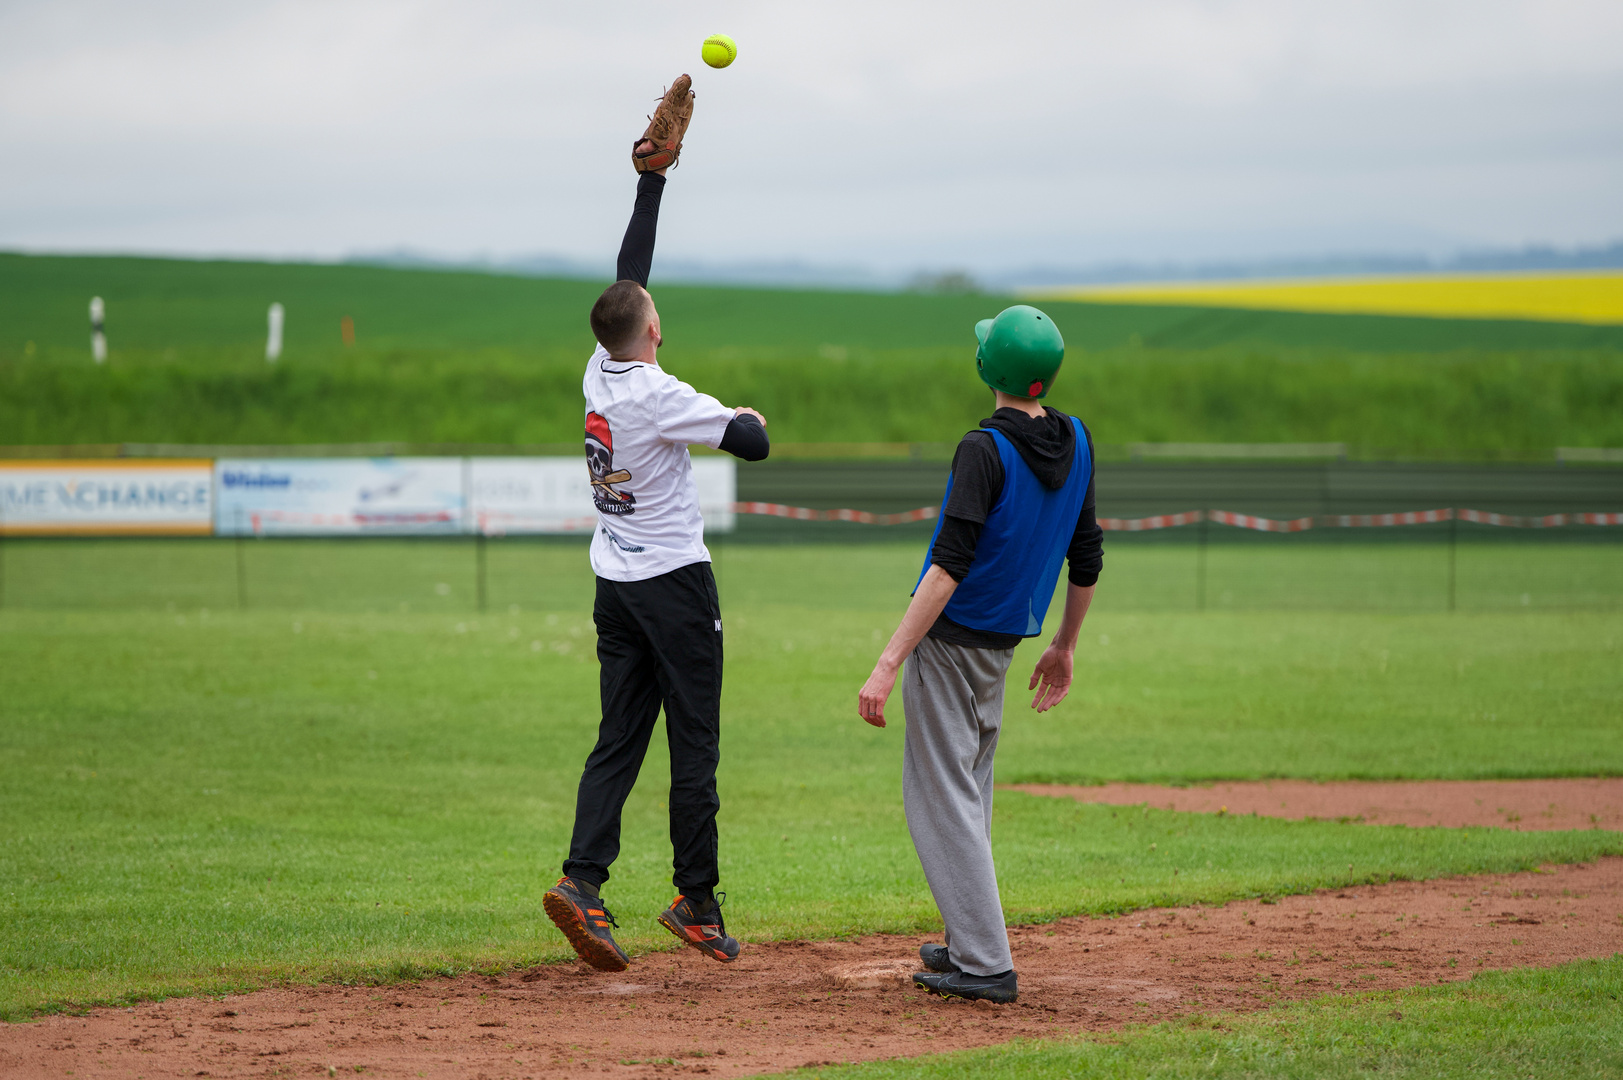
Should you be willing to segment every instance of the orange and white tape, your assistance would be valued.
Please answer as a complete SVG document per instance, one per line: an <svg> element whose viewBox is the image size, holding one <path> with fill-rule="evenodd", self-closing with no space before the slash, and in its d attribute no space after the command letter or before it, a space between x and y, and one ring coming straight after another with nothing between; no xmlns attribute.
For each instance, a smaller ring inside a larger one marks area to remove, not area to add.
<svg viewBox="0 0 1623 1080"><path fill-rule="evenodd" d="M1325 524L1329 526L1344 527L1379 527L1439 523L1451 520L1455 517L1455 511L1451 509L1368 515L1337 515L1326 519Z"/></svg>
<svg viewBox="0 0 1623 1080"><path fill-rule="evenodd" d="M1209 520L1217 523L1255 531L1276 532L1297 532L1314 528L1314 519L1310 517L1278 520L1220 510L1206 511Z"/></svg>
<svg viewBox="0 0 1623 1080"><path fill-rule="evenodd" d="M1541 517L1521 517L1463 509L1456 512L1461 520L1482 524L1513 527L1531 528L1560 527L1570 525L1623 525L1623 513L1581 513L1548 515Z"/></svg>
<svg viewBox="0 0 1623 1080"><path fill-rule="evenodd" d="M761 502L738 502L731 505L734 513L770 516L806 521L840 521L879 525L894 525L933 519L938 515L938 507L930 506L892 514L876 514L871 512L848 509L833 509L823 510Z"/></svg>
<svg viewBox="0 0 1623 1080"><path fill-rule="evenodd" d="M1575 525L1608 526L1623 525L1623 512L1607 513L1588 512L1526 517L1467 509L1440 509L1379 514L1345 515L1275 519L1223 510L1196 510L1137 518L1099 518L1099 526L1105 531L1136 532L1184 526L1206 521L1256 531L1290 533L1316 528L1389 527L1444 523L1453 520L1503 527L1542 528ZM885 515L849 509L823 510L761 502L739 502L731 505L734 513L772 516L805 521L840 521L880 525L892 525L934 519L940 510L934 506Z"/></svg>
<svg viewBox="0 0 1623 1080"><path fill-rule="evenodd" d="M1166 528L1198 523L1202 518L1202 511L1190 511L1176 514L1153 516L1133 519L1105 518L1099 519L1099 526L1106 531L1127 531L1132 532Z"/></svg>

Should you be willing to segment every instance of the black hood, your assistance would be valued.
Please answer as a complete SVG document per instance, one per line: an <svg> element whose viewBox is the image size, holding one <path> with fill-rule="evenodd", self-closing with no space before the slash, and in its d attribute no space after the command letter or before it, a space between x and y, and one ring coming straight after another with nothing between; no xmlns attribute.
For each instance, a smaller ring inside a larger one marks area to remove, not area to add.
<svg viewBox="0 0 1623 1080"><path fill-rule="evenodd" d="M1051 490L1057 490L1066 484L1075 456L1075 430L1070 417L1046 405L1043 417L1032 417L1014 408L1001 408L980 423L982 428L995 430L1008 438L1041 482Z"/></svg>

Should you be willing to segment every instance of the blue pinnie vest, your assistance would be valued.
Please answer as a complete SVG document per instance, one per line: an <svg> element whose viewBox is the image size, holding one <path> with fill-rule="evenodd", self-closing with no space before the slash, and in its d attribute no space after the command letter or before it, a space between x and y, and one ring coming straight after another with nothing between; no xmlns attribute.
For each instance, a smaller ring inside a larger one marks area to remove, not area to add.
<svg viewBox="0 0 1623 1080"><path fill-rule="evenodd" d="M1086 437L1079 420L1072 416L1075 438L1073 465L1064 487L1052 491L1040 481L1005 434L986 428L995 441L1004 471L1004 486L983 527L969 571L945 607L944 614L956 624L977 630L1030 637L1040 633L1086 494L1093 467ZM942 527L939 519L919 579L921 583L931 564L929 554ZM950 475L942 506L953 489Z"/></svg>

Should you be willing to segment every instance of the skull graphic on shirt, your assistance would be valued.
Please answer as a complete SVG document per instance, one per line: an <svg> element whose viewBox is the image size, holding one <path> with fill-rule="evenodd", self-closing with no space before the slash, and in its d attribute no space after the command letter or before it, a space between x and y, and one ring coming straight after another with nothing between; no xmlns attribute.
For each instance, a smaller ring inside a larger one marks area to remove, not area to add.
<svg viewBox="0 0 1623 1080"><path fill-rule="evenodd" d="M588 412L586 417L584 447L587 461L594 504L600 512L621 515L634 513L636 499L632 492L620 490L616 485L631 481L631 473L626 470L615 470L613 462L613 445L612 432L606 419L596 412Z"/></svg>

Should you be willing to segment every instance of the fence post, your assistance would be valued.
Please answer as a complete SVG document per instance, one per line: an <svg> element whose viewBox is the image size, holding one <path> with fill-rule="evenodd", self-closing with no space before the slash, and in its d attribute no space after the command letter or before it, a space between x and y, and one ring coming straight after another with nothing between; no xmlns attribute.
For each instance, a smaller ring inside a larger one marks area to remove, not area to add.
<svg viewBox="0 0 1623 1080"><path fill-rule="evenodd" d="M239 507L236 512L237 524L234 541L237 595L239 611L246 610L247 605L246 586L246 573L243 528L243 510Z"/></svg>
<svg viewBox="0 0 1623 1080"><path fill-rule="evenodd" d="M475 510L473 499L472 456L464 456L461 461L462 501L462 531L474 533L476 570L476 604L478 613L484 613L487 607L486 531L484 522Z"/></svg>
<svg viewBox="0 0 1623 1080"><path fill-rule="evenodd" d="M1200 514L1197 548L1196 577L1196 611L1203 612L1206 607L1206 572L1209 511L1202 510Z"/></svg>
<svg viewBox="0 0 1623 1080"><path fill-rule="evenodd" d="M476 585L477 609L481 614L487 610L486 535L482 529L475 534L476 556Z"/></svg>
<svg viewBox="0 0 1623 1080"><path fill-rule="evenodd" d="M1459 514L1457 509L1451 509L1448 550L1447 610L1451 613L1456 612L1456 589L1457 575L1456 571L1457 557L1457 541Z"/></svg>
<svg viewBox="0 0 1623 1080"><path fill-rule="evenodd" d="M235 537L236 577L238 606L240 611L245 611L247 607L246 586L245 554L243 546L243 538L240 533Z"/></svg>

